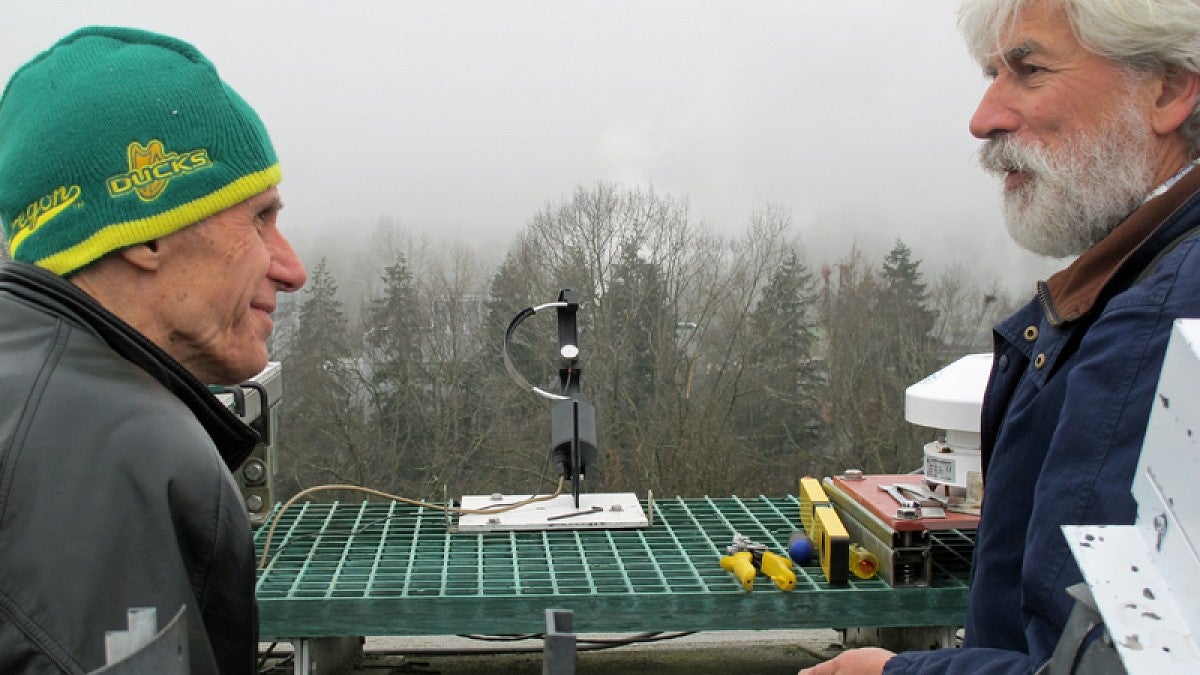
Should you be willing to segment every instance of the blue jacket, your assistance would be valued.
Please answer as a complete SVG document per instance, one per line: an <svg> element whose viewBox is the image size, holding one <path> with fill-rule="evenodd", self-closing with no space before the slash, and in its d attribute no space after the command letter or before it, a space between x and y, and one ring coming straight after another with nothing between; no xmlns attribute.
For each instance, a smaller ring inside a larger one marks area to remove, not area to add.
<svg viewBox="0 0 1200 675"><path fill-rule="evenodd" d="M1031 673L1050 658L1074 602L1063 589L1083 580L1059 527L1065 524L1132 524L1136 514L1131 485L1173 320L1182 317L1200 317L1200 238L1192 236L1200 223L1200 170L1193 170L1165 193L1145 203L1106 238L1039 287L1036 299L995 327L993 368L982 410L985 497L973 564L963 648L901 653L888 662L884 673Z"/></svg>

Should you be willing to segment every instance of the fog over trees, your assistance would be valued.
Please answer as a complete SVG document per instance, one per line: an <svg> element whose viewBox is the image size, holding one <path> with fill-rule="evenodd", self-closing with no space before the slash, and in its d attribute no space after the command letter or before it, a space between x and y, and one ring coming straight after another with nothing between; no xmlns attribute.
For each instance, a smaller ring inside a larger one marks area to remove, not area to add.
<svg viewBox="0 0 1200 675"><path fill-rule="evenodd" d="M905 472L920 466L921 446L938 433L903 421L904 389L959 356L990 349L990 325L1013 307L997 282L975 278L959 265L927 277L918 254L898 239L882 259L869 259L856 244L836 260L810 260L786 209L769 204L749 215L745 232L735 237L717 235L692 221L685 197L597 182L539 210L503 252L474 250L467 244L419 240L385 219L367 239L309 252L310 283L280 309L271 353L285 365L285 423L277 479L281 497L315 484L350 482L412 497L549 490L556 478L548 463L550 402L518 386L503 366L501 344L506 326L521 309L554 301L563 287L578 293L583 396L595 406L600 454L584 489L688 496L795 493L797 478L859 468L869 472ZM558 386L555 312L545 311L524 322L509 349L515 366L528 381L551 392Z"/></svg>

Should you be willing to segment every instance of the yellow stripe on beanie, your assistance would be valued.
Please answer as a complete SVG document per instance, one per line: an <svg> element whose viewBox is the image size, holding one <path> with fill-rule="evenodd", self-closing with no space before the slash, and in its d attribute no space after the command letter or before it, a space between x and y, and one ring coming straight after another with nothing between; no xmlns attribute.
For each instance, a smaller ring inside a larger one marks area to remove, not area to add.
<svg viewBox="0 0 1200 675"><path fill-rule="evenodd" d="M164 236L209 217L277 185L281 179L281 167L277 163L265 170L245 176L209 195L148 218L109 225L75 246L38 260L33 263L61 276L77 270L111 251L139 242L144 242Z"/></svg>

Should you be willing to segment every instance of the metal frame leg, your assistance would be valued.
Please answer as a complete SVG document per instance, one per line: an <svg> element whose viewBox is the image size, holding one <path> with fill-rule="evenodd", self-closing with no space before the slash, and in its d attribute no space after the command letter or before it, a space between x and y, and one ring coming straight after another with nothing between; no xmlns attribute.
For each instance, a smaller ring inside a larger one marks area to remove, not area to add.
<svg viewBox="0 0 1200 675"><path fill-rule="evenodd" d="M1038 671L1038 675L1072 675L1079 673L1106 675L1115 675L1127 673L1123 661L1113 645L1091 591L1084 581L1067 588L1067 593L1077 599L1050 660ZM1098 637L1094 634L1098 626L1101 630Z"/></svg>
<svg viewBox="0 0 1200 675"><path fill-rule="evenodd" d="M357 662L361 661L363 654L362 648L363 637L338 637L334 638L306 638L293 641L294 657L294 675L321 675L351 672Z"/></svg>
<svg viewBox="0 0 1200 675"><path fill-rule="evenodd" d="M542 671L543 675L576 675L576 635L572 632L573 610L545 609L545 632L543 652L544 656Z"/></svg>

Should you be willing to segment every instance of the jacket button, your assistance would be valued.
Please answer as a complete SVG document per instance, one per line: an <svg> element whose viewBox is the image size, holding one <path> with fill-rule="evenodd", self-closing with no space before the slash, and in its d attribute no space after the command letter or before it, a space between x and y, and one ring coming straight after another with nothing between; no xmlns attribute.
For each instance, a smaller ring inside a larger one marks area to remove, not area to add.
<svg viewBox="0 0 1200 675"><path fill-rule="evenodd" d="M1006 372L1008 368L1009 363L1009 359L1007 355L1000 355L997 361L997 367L1000 372Z"/></svg>
<svg viewBox="0 0 1200 675"><path fill-rule="evenodd" d="M1027 342L1031 342L1035 341L1038 337L1039 332L1037 327L1033 325L1029 325L1024 331L1024 338Z"/></svg>
<svg viewBox="0 0 1200 675"><path fill-rule="evenodd" d="M1040 353L1035 357L1034 364L1035 369L1040 369L1044 366L1046 361L1046 357L1044 353Z"/></svg>

